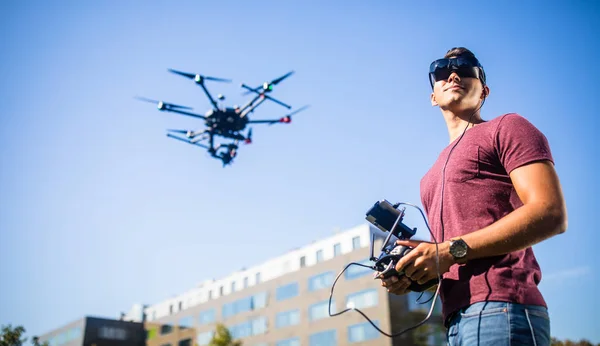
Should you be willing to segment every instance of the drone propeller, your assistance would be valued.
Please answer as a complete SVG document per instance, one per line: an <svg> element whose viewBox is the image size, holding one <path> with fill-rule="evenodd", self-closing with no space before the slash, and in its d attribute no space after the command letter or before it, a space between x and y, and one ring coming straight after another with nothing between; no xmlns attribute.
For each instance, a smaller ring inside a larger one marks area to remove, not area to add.
<svg viewBox="0 0 600 346"><path fill-rule="evenodd" d="M284 116L279 119L279 122L284 123L291 123L292 119L291 117L296 114L310 107L308 106L310 105L306 105ZM273 123L268 124L271 125L273 125Z"/></svg>
<svg viewBox="0 0 600 346"><path fill-rule="evenodd" d="M190 132L189 130L172 129L167 129L168 132L172 132L186 134Z"/></svg>
<svg viewBox="0 0 600 346"><path fill-rule="evenodd" d="M260 93L261 89L265 91L272 91L274 86L278 84L282 81L290 76L295 73L294 71L290 71L284 75L272 80L273 81L263 83L262 85L255 88L246 87L247 91L243 93L243 95L247 95L253 92L254 93Z"/></svg>
<svg viewBox="0 0 600 346"><path fill-rule="evenodd" d="M162 101L154 100L142 97L136 96L135 97L136 99L147 102L157 104L159 109L161 110L168 109L194 109L191 107L185 106L169 103L167 103Z"/></svg>
<svg viewBox="0 0 600 346"><path fill-rule="evenodd" d="M276 85L294 73L294 71L290 71L284 75L271 81L269 84L274 85Z"/></svg>
<svg viewBox="0 0 600 346"><path fill-rule="evenodd" d="M205 80L217 81L230 83L233 80L227 79L214 77L206 76L200 74L196 74L185 72L180 71L172 69L168 69L170 72L192 79L197 83L202 83L204 79Z"/></svg>
<svg viewBox="0 0 600 346"><path fill-rule="evenodd" d="M288 114L287 116L291 117L291 116L300 112L310 107L309 105L306 105Z"/></svg>

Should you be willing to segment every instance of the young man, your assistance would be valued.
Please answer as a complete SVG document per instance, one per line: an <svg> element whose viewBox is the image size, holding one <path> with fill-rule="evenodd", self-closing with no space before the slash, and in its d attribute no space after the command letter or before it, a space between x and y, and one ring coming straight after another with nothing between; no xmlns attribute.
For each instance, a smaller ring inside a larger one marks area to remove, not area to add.
<svg viewBox="0 0 600 346"><path fill-rule="evenodd" d="M565 231L567 227L567 215L565 203L547 139L541 132L522 116L513 113L503 115L487 121L481 118L480 109L489 93L483 68L472 52L465 48L453 48L441 59L434 61L430 68L430 80L432 87L431 104L439 107L448 129L449 145L444 148L432 167L421 180L421 198L431 229L435 236L434 242L402 241L397 243L415 248L398 262L396 269L405 273L405 277L383 280L381 284L394 294L406 294L410 280L423 283L437 277L436 264L436 245L438 241L439 267L442 278L440 293L449 345L550 345L550 328L547 306L537 286L541 279L541 271L530 246Z"/></svg>

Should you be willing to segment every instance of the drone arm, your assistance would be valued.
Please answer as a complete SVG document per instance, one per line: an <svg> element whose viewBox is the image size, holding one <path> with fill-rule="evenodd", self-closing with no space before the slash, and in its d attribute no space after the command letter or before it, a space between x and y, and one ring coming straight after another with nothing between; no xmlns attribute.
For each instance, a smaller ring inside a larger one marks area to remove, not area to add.
<svg viewBox="0 0 600 346"><path fill-rule="evenodd" d="M264 95L264 97L280 105L289 109L291 108L291 106L284 103L278 100L267 95Z"/></svg>
<svg viewBox="0 0 600 346"><path fill-rule="evenodd" d="M266 120L249 120L248 123L266 123L270 124L279 123L290 123L293 115L294 115L308 108L309 106L310 105L306 105L302 107L278 119Z"/></svg>
<svg viewBox="0 0 600 346"><path fill-rule="evenodd" d="M172 112L189 116L206 120L206 118L205 116L193 113L175 109L169 108L168 108L164 110L168 111Z"/></svg>
<svg viewBox="0 0 600 346"><path fill-rule="evenodd" d="M261 93L257 90L261 89L261 87L253 88L250 87L243 83L242 82L241 87L255 93L259 94Z"/></svg>
<svg viewBox="0 0 600 346"><path fill-rule="evenodd" d="M250 123L259 124L263 123L270 124L279 123L283 123L287 121L282 120L285 118L280 118L280 119L262 120L251 120L247 122Z"/></svg>
<svg viewBox="0 0 600 346"><path fill-rule="evenodd" d="M216 102L213 98L208 90L205 86L204 83L198 83L201 87L205 93L212 105L213 105L214 109L218 109L218 106Z"/></svg>
<svg viewBox="0 0 600 346"><path fill-rule="evenodd" d="M193 142L188 139L173 135L169 133L167 136L181 141L185 142L189 144L196 145L203 148L207 149L211 149L207 146L196 142Z"/></svg>

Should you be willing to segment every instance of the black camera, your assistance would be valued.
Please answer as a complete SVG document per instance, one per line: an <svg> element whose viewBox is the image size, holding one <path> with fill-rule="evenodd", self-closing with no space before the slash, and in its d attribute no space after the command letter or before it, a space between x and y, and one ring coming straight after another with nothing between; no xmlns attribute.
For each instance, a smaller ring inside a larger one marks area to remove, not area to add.
<svg viewBox="0 0 600 346"><path fill-rule="evenodd" d="M401 258L410 252L412 248L400 245L396 245L394 241L390 244L390 239L394 236L400 239L409 239L416 234L417 228L411 229L405 225L402 221L404 217L404 209L400 210L386 200L382 200L375 203L373 207L366 213L366 220L384 232L388 232L388 235L383 243L379 257L374 257L374 234L371 244L371 261L375 262L374 267L385 279L394 276L401 277L405 273L396 271L396 265ZM424 284L419 284L413 281L409 287L410 291L421 292L426 290L438 283L438 279L436 278Z"/></svg>

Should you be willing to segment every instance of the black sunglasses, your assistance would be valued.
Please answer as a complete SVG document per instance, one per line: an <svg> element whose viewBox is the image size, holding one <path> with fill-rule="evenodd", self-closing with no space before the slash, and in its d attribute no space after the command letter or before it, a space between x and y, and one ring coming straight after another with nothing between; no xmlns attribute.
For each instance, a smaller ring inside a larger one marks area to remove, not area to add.
<svg viewBox="0 0 600 346"><path fill-rule="evenodd" d="M433 88L434 83L441 80L447 80L453 71L461 77L471 77L480 79L485 86L485 74L482 66L476 58L466 57L457 57L455 58L444 58L436 60L431 63L429 70L429 76L431 87Z"/></svg>

